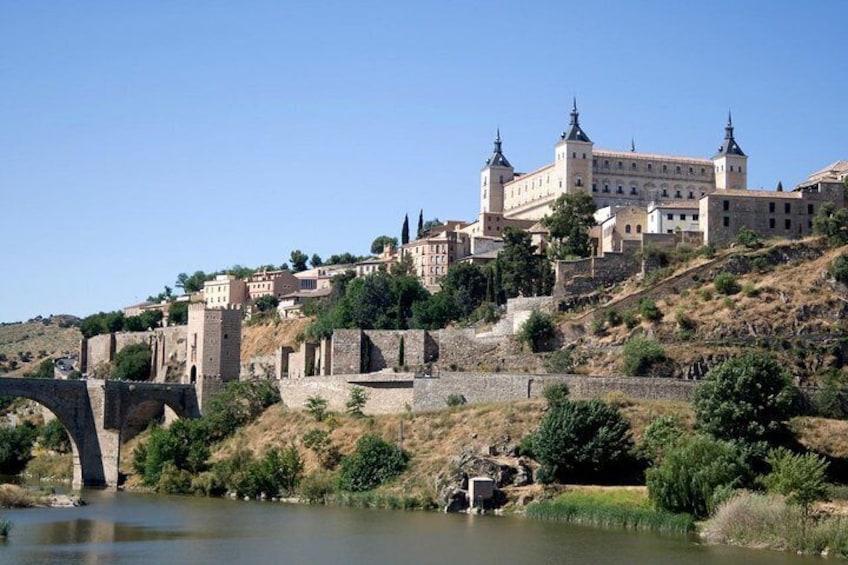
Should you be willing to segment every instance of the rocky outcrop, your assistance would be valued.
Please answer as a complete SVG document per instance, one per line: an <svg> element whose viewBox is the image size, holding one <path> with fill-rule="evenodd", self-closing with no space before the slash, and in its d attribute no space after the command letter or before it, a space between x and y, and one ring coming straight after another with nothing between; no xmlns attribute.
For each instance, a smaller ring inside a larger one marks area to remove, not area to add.
<svg viewBox="0 0 848 565"><path fill-rule="evenodd" d="M524 460L515 456L518 447L508 443L508 435L505 442L488 446L486 455L469 448L463 451L451 460L447 469L435 478L438 504L446 512L461 512L468 509L468 478L482 476L491 478L495 484L495 497L490 503L492 508L501 507L506 501L506 496L502 489L509 487L530 485L533 481L533 472Z"/></svg>

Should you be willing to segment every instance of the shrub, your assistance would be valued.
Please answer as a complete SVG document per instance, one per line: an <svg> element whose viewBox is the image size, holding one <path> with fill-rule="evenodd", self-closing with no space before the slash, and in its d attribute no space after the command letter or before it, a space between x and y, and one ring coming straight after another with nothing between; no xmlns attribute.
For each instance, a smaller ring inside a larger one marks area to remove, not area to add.
<svg viewBox="0 0 848 565"><path fill-rule="evenodd" d="M446 402L447 407L457 407L466 404L466 399L462 394L456 393L452 393L447 397Z"/></svg>
<svg viewBox="0 0 848 565"><path fill-rule="evenodd" d="M299 493L301 497L311 504L326 504L331 496L336 492L336 481L334 477L328 473L324 472L315 472L304 477L301 481L299 487Z"/></svg>
<svg viewBox="0 0 848 565"><path fill-rule="evenodd" d="M762 256L757 256L752 259L752 266L753 270L759 273L764 273L768 272L772 269L772 265L766 257Z"/></svg>
<svg viewBox="0 0 848 565"><path fill-rule="evenodd" d="M631 330L639 325L639 320L636 312L632 310L629 310L624 313L623 317L623 321L627 329Z"/></svg>
<svg viewBox="0 0 848 565"><path fill-rule="evenodd" d="M357 417L363 416L363 409L369 397L368 393L361 387L357 386L353 386L350 391L349 398L346 404L348 414Z"/></svg>
<svg viewBox="0 0 848 565"><path fill-rule="evenodd" d="M313 450L317 454L321 453L326 448L329 443L329 434L327 431L317 428L313 428L305 433L302 438L302 444L309 449Z"/></svg>
<svg viewBox="0 0 848 565"><path fill-rule="evenodd" d="M713 281L716 291L721 294L728 295L736 294L740 291L740 287L737 281L737 277L731 273L725 272L721 272L715 276Z"/></svg>
<svg viewBox="0 0 848 565"><path fill-rule="evenodd" d="M40 362L37 369L24 375L30 378L54 379L54 361L51 359L46 359Z"/></svg>
<svg viewBox="0 0 848 565"><path fill-rule="evenodd" d="M667 359L664 349L660 344L653 340L641 337L634 337L624 344L623 355L624 370L625 374L632 376L649 376L660 364L664 363Z"/></svg>
<svg viewBox="0 0 848 565"><path fill-rule="evenodd" d="M605 324L604 320L599 317L595 317L590 324L590 331L593 335L598 336L602 336L606 334Z"/></svg>
<svg viewBox="0 0 848 565"><path fill-rule="evenodd" d="M615 327L619 325L623 322L622 316L619 314L617 310L613 309L606 310L606 320L610 327Z"/></svg>
<svg viewBox="0 0 848 565"><path fill-rule="evenodd" d="M12 522L7 519L0 518L0 538L7 538L12 528Z"/></svg>
<svg viewBox="0 0 848 565"><path fill-rule="evenodd" d="M666 454L659 465L648 469L646 475L649 496L659 507L672 512L686 512L698 517L707 517L714 507L713 497L718 488L740 486L744 481L744 467L738 450L730 443L721 441L702 435L696 435L684 441Z"/></svg>
<svg viewBox="0 0 848 565"><path fill-rule="evenodd" d="M0 426L0 474L13 475L18 474L32 457L32 447L38 432L32 424L24 423L16 426Z"/></svg>
<svg viewBox="0 0 848 565"><path fill-rule="evenodd" d="M741 290L744 295L748 297L755 297L759 296L760 292L753 283L747 282L742 285Z"/></svg>
<svg viewBox="0 0 848 565"><path fill-rule="evenodd" d="M686 433L680 423L676 418L669 416L659 416L650 423L644 430L640 446L640 453L646 460L654 464L660 463L664 457L666 453L678 446L681 441L686 437Z"/></svg>
<svg viewBox="0 0 848 565"><path fill-rule="evenodd" d="M140 343L128 345L116 353L113 363L112 378L120 380L146 380L150 378L151 370L151 354L150 347L146 344Z"/></svg>
<svg viewBox="0 0 848 565"><path fill-rule="evenodd" d="M551 316L534 309L528 318L524 323L521 328L518 335L520 341L530 347L531 351L536 352L541 351L548 341L554 337L556 330Z"/></svg>
<svg viewBox="0 0 848 565"><path fill-rule="evenodd" d="M238 428L256 419L267 408L280 400L279 393L270 381L262 380L250 380L248 381L234 381L227 384L226 388L209 402L209 408L202 419L209 441L218 441L229 436Z"/></svg>
<svg viewBox="0 0 848 565"><path fill-rule="evenodd" d="M758 234L752 230L744 226L739 229L736 239L737 243L749 249L756 249L761 247L762 243Z"/></svg>
<svg viewBox="0 0 848 565"><path fill-rule="evenodd" d="M833 278L837 281L844 284L848 284L848 257L841 255L833 260L828 267L828 271Z"/></svg>
<svg viewBox="0 0 848 565"><path fill-rule="evenodd" d="M769 492L780 494L786 497L787 502L800 505L803 509L804 515L808 515L811 506L815 501L827 499L828 493L828 486L826 482L827 471L829 464L825 459L812 453L800 454L794 454L783 447L770 451L767 462L772 466L772 471L762 479Z"/></svg>
<svg viewBox="0 0 848 565"><path fill-rule="evenodd" d="M713 294L711 290L707 288L702 288L700 291L700 295L703 301L707 302L712 300L713 298Z"/></svg>
<svg viewBox="0 0 848 565"><path fill-rule="evenodd" d="M327 409L328 401L320 396L317 395L308 397L305 406L306 411L314 417L317 422L323 421L326 415Z"/></svg>
<svg viewBox="0 0 848 565"><path fill-rule="evenodd" d="M201 420L178 420L167 429L158 427L153 429L149 439L144 448L137 448L133 456L134 466L141 473L144 484L157 487L166 465L171 465L177 470L183 470L193 473L197 473L205 469L205 463L210 454L206 432ZM180 477L172 476L168 480L178 480Z"/></svg>
<svg viewBox="0 0 848 565"><path fill-rule="evenodd" d="M409 455L398 447L387 442L375 434L369 434L361 437L357 442L354 452L346 457L342 458L339 485L342 490L357 492L369 490L379 486L403 472L407 468Z"/></svg>
<svg viewBox="0 0 848 565"><path fill-rule="evenodd" d="M698 428L720 439L737 440L751 443L761 441L774 441L783 438L786 430L784 422L791 416L796 390L791 383L791 378L784 368L771 356L754 353L749 353L728 360L712 369L703 383L696 390L693 403Z"/></svg>
<svg viewBox="0 0 848 565"><path fill-rule="evenodd" d="M539 479L567 481L596 480L600 477L611 475L627 461L632 444L629 425L617 408L607 405L598 399L586 401L566 402L550 408L543 418L533 440L533 450L538 460L546 470Z"/></svg>
<svg viewBox="0 0 848 565"><path fill-rule="evenodd" d="M551 353L545 360L545 368L548 373L570 373L573 369L573 363L571 351L566 349L560 349Z"/></svg>
<svg viewBox="0 0 848 565"><path fill-rule="evenodd" d="M546 386L543 390L543 395L547 402L548 407L553 408L558 408L563 406L569 402L570 392L568 386L564 383L553 383Z"/></svg>
<svg viewBox="0 0 848 565"><path fill-rule="evenodd" d="M39 438L39 443L43 448L55 451L61 453L67 453L71 450L70 438L65 428L58 419L53 419L40 429Z"/></svg>
<svg viewBox="0 0 848 565"><path fill-rule="evenodd" d="M829 202L822 205L818 213L813 221L814 232L827 238L828 244L834 247L837 247L848 243L848 209L843 208L839 208L833 203Z"/></svg>
<svg viewBox="0 0 848 565"><path fill-rule="evenodd" d="M640 300L639 307L639 312L642 317L647 320L653 322L659 321L663 316L663 314L654 301L648 298L644 298Z"/></svg>

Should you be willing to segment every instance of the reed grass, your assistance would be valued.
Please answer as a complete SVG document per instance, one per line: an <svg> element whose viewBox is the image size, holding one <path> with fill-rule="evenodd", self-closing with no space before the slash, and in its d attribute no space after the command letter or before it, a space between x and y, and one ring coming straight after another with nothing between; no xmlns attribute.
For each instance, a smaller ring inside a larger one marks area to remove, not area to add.
<svg viewBox="0 0 848 565"><path fill-rule="evenodd" d="M4 539L7 538L10 531L12 527L12 523L8 519L0 518L0 539Z"/></svg>
<svg viewBox="0 0 848 565"><path fill-rule="evenodd" d="M573 491L564 493L552 501L545 501L532 504L527 508L526 514L529 518L597 526L670 533L688 533L694 530L694 519L689 514L675 514L653 508L643 492L621 489L608 489L603 491Z"/></svg>
<svg viewBox="0 0 848 565"><path fill-rule="evenodd" d="M435 508L435 504L429 497L400 495L370 491L354 493L354 492L339 491L327 499L329 503L340 506L363 508L396 509L411 510L429 510Z"/></svg>

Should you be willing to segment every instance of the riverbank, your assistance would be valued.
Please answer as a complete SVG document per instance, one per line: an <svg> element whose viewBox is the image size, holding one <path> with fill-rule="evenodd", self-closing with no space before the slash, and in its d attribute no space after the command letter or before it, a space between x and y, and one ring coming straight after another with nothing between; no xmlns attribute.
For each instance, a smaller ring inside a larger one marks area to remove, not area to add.
<svg viewBox="0 0 848 565"><path fill-rule="evenodd" d="M68 494L58 494L51 492L38 491L17 485L5 483L7 484L0 484L0 508L4 509L25 508L60 508L77 507L86 504L79 496Z"/></svg>

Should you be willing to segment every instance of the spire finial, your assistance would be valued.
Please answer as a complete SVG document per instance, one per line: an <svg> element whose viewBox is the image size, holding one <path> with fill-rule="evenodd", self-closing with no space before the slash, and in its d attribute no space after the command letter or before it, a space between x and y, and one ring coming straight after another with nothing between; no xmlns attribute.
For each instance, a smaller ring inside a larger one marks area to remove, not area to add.
<svg viewBox="0 0 848 565"><path fill-rule="evenodd" d="M576 97L577 96L573 96L573 103L572 112L577 112Z"/></svg>
<svg viewBox="0 0 848 565"><path fill-rule="evenodd" d="M728 121L727 125L732 127L732 118L731 111L729 108L728 113Z"/></svg>
<svg viewBox="0 0 848 565"><path fill-rule="evenodd" d="M501 142L501 139L499 127L497 127L496 138L496 142Z"/></svg>
<svg viewBox="0 0 848 565"><path fill-rule="evenodd" d="M579 126L578 116L579 118L579 113L577 109L576 100L576 95L573 99L573 106L570 114L571 118L570 121L570 125L575 126Z"/></svg>
<svg viewBox="0 0 848 565"><path fill-rule="evenodd" d="M635 152L636 151L635 146L635 140L632 136L631 139L631 152Z"/></svg>

